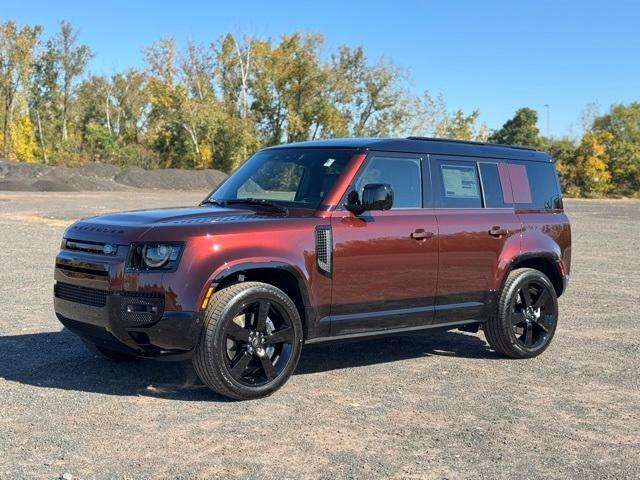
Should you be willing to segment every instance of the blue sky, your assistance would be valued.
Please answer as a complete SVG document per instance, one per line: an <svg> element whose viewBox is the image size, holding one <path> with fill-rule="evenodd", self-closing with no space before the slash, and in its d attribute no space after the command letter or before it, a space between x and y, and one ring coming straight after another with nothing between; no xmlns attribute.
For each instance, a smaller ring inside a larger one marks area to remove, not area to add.
<svg viewBox="0 0 640 480"><path fill-rule="evenodd" d="M586 104L597 101L604 110L612 103L640 100L640 1L524 1L474 1L470 0L430 1L292 1L156 1L152 2L116 1L20 1L0 0L0 20L14 19L19 23L42 24L48 34L55 31L60 20L66 19L80 29L80 40L90 46L96 54L89 68L96 73L107 73L142 64L141 49L162 36L174 36L181 45L189 39L207 44L227 31L270 37L297 30L324 33L328 51L342 44L363 45L371 59L384 56L410 71L416 93L427 89L433 94L442 93L450 107L467 111L478 108L490 128L498 128L521 105L539 110L541 131L547 133L545 104L550 104L550 132L556 136L580 133L580 113Z"/></svg>

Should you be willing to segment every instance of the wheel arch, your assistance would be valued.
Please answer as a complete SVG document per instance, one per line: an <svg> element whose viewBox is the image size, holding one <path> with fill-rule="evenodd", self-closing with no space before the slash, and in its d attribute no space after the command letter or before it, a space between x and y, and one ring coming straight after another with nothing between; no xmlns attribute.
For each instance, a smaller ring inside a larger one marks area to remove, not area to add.
<svg viewBox="0 0 640 480"><path fill-rule="evenodd" d="M286 262L278 260L270 260L268 261L247 261L236 263L231 266L227 266L217 271L211 276L204 289L202 296L206 295L207 288L212 287L214 292L234 284L250 281L257 281L272 285L282 290L292 299L299 313L302 322L305 340L307 338L309 329L313 320L309 314L310 306L313 305L307 280L303 273L295 266Z"/></svg>
<svg viewBox="0 0 640 480"><path fill-rule="evenodd" d="M561 260L559 256L552 252L526 252L512 258L504 272L500 287L500 291L504 287L507 278L511 271L520 268L531 268L539 271L545 274L549 279L553 285L558 297L561 296L565 289L565 282L559 267Z"/></svg>

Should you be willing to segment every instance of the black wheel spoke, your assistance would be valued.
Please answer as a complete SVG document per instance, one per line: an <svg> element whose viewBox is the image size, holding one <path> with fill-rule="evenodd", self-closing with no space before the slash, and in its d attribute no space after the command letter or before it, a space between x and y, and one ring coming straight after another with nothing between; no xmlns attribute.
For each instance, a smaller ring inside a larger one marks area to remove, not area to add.
<svg viewBox="0 0 640 480"><path fill-rule="evenodd" d="M260 361L265 374L268 380L273 380L277 376L277 372L270 358L266 355L261 355L263 356L259 356Z"/></svg>
<svg viewBox="0 0 640 480"><path fill-rule="evenodd" d="M533 343L533 330L532 325L529 321L525 323L524 342L525 346L531 346Z"/></svg>
<svg viewBox="0 0 640 480"><path fill-rule="evenodd" d="M522 300L526 308L532 305L532 300L529 289L529 285L527 284L522 287L521 292Z"/></svg>
<svg viewBox="0 0 640 480"><path fill-rule="evenodd" d="M538 327L546 333L548 333L548 329L544 322L542 318L538 319L537 318L534 322Z"/></svg>
<svg viewBox="0 0 640 480"><path fill-rule="evenodd" d="M520 312L513 312L511 315L511 325L514 326L522 324L526 319L524 313Z"/></svg>
<svg viewBox="0 0 640 480"><path fill-rule="evenodd" d="M252 354L248 352L244 352L240 358L236 362L231 369L231 373L234 377L239 378L242 376L252 358Z"/></svg>
<svg viewBox="0 0 640 480"><path fill-rule="evenodd" d="M230 322L227 328L227 334L233 339L237 341L248 342L249 340L249 330L246 329L238 325L234 322Z"/></svg>
<svg viewBox="0 0 640 480"><path fill-rule="evenodd" d="M533 305L532 305L534 309L536 309L540 308L546 304L550 297L550 295L547 289L543 289L541 293Z"/></svg>
<svg viewBox="0 0 640 480"><path fill-rule="evenodd" d="M266 322L270 308L271 304L268 300L261 300L259 303L259 307L257 316L257 320L256 327L257 331L261 332L265 331L266 327Z"/></svg>
<svg viewBox="0 0 640 480"><path fill-rule="evenodd" d="M552 327L553 323L553 316L551 315L541 315L541 317L537 319L535 323L546 333L550 333L549 332Z"/></svg>
<svg viewBox="0 0 640 480"><path fill-rule="evenodd" d="M266 344L270 345L282 343L290 343L293 336L293 329L290 327L285 327L266 336L265 341Z"/></svg>

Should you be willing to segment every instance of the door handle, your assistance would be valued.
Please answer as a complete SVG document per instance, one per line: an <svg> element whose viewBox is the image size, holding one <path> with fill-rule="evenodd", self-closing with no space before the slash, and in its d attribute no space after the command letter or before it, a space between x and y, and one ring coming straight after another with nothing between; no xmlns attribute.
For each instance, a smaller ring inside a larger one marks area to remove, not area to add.
<svg viewBox="0 0 640 480"><path fill-rule="evenodd" d="M490 236L498 237L509 234L509 230L504 228L502 228L499 226L493 226L488 232Z"/></svg>
<svg viewBox="0 0 640 480"><path fill-rule="evenodd" d="M426 231L423 229L416 229L415 231L411 233L411 238L418 240L424 240L430 238L434 236L433 232Z"/></svg>

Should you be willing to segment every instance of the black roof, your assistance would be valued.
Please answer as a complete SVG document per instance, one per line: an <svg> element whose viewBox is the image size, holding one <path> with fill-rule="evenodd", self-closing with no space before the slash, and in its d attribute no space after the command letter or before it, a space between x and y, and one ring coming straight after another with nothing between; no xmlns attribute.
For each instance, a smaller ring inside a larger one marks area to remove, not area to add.
<svg viewBox="0 0 640 480"><path fill-rule="evenodd" d="M407 153L426 154L461 155L494 158L505 158L519 160L528 160L548 162L552 161L548 154L529 147L525 147L446 139L419 137L395 138L341 138L309 141L272 146L270 149L291 148L345 148Z"/></svg>

